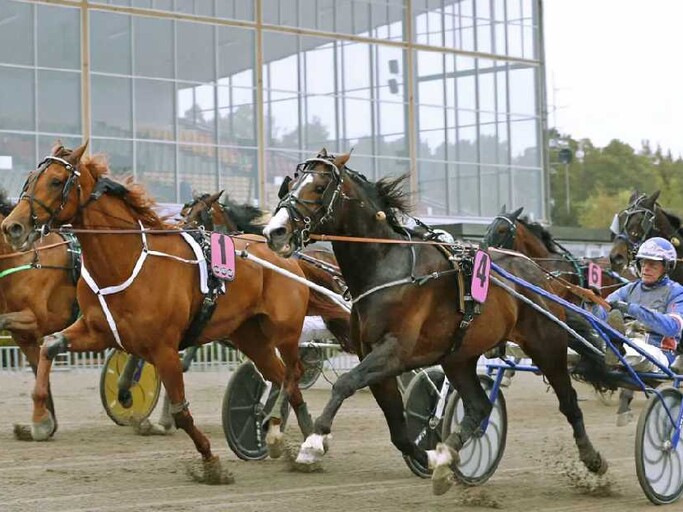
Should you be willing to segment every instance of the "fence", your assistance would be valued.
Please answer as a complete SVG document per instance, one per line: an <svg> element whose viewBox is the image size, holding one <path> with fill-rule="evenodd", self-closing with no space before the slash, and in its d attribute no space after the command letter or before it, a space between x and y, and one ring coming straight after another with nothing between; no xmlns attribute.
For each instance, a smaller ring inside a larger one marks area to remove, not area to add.
<svg viewBox="0 0 683 512"><path fill-rule="evenodd" d="M246 359L239 351L217 343L210 343L200 347L194 359L191 367L191 371L233 370ZM83 353L69 353L58 355L53 364L54 370L93 369L101 369L105 363L106 352L85 352ZM0 351L0 372L17 371L31 371L28 361L18 346L1 346ZM352 355L339 353L338 349L322 347L321 352L321 358L326 362L325 366L336 371L347 371L359 362L357 357ZM0 339L8 339L5 337L0 337Z"/></svg>

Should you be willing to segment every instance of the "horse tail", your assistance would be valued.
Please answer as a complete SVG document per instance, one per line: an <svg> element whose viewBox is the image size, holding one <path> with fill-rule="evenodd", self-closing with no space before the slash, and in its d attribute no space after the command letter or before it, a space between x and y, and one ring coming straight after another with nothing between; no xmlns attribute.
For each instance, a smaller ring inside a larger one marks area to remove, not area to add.
<svg viewBox="0 0 683 512"><path fill-rule="evenodd" d="M355 353L356 351L351 341L350 332L350 317L349 313L336 303L323 294L313 289L310 290L307 312L307 316L320 316L328 329L341 344L344 351ZM300 259L298 262L307 280L326 288L336 293L340 292L338 284L330 273L306 261Z"/></svg>
<svg viewBox="0 0 683 512"><path fill-rule="evenodd" d="M601 353L597 353L573 336L569 335L569 347L580 355L580 360L571 371L573 377L592 385L597 391L614 390L622 383L622 378L610 371L604 360L604 342L600 336L586 319L578 313L566 310L566 323Z"/></svg>

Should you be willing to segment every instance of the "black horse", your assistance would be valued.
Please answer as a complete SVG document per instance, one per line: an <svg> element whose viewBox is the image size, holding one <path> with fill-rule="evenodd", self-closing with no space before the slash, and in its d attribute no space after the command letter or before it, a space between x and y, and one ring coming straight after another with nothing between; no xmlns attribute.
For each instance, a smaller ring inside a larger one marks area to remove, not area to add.
<svg viewBox="0 0 683 512"><path fill-rule="evenodd" d="M646 240L653 237L661 237L671 241L675 248L679 259L683 258L683 230L681 224L681 219L661 207L657 201L660 191L656 191L652 195L640 194L636 191L632 194L627 207L616 215L611 231L616 235L610 254L610 261L612 269L617 272L622 272L627 266L631 264L640 245ZM683 284L683 265L678 265L670 275L671 279Z"/></svg>
<svg viewBox="0 0 683 512"><path fill-rule="evenodd" d="M471 316L472 308L463 307L461 290L473 277L487 279L471 266L471 248L461 243L446 253L434 244L410 244L431 235L427 227L410 230L401 225L398 218L409 211L407 196L401 191L405 176L373 183L346 167L350 154L331 156L324 149L318 156L299 165L273 217L264 230L270 247L283 256L289 256L315 234L342 235L372 239L361 243L345 240L333 240L334 251L353 299L351 334L360 350L361 363L334 383L331 398L315 424L314 433L302 445L297 461L309 465L322 457L334 418L343 401L361 388L369 386L388 423L392 442L403 454L433 468L433 490L437 495L445 492L453 482L451 466L458 461L458 452L491 411L491 405L477 375L476 364L481 354L507 339L517 342L546 376L557 395L561 410L571 425L581 459L590 471L604 474L608 465L589 440L567 368L567 345L591 361L591 378L601 379L604 369L603 357L571 339L564 330L497 285L492 285L478 315ZM407 370L440 363L451 382L463 398L466 414L460 429L427 453L408 437L402 400L394 377ZM490 255L497 263L526 280L544 287L546 275L531 261L503 254ZM510 287L560 318L566 318L563 308L509 282Z"/></svg>

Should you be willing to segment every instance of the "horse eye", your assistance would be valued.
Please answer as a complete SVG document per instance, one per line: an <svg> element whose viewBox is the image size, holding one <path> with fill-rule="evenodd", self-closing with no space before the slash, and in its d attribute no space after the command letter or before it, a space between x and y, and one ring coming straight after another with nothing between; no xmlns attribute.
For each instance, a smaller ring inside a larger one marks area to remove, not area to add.
<svg viewBox="0 0 683 512"><path fill-rule="evenodd" d="M51 186L54 187L58 187L62 185L62 181L57 178L53 178L50 183Z"/></svg>
<svg viewBox="0 0 683 512"><path fill-rule="evenodd" d="M322 186L316 186L315 191L317 193L323 194L322 193L324 192L325 188Z"/></svg>

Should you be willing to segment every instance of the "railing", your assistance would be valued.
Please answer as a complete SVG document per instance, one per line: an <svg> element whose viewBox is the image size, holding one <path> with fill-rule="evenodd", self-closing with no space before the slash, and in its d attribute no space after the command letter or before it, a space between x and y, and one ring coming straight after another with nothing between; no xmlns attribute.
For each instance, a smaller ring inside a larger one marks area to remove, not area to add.
<svg viewBox="0 0 683 512"><path fill-rule="evenodd" d="M212 343L201 346L194 359L190 371L233 370L245 360L245 356L236 350L217 343ZM106 352L86 352L82 353L71 353L61 354L55 359L53 367L56 370L91 369L101 369L105 363ZM21 371L31 371L28 361L18 346L1 346L0 351L0 372ZM347 371L358 363L357 357L347 354L340 353L338 349L332 348L323 348L321 354L326 367L338 371Z"/></svg>

